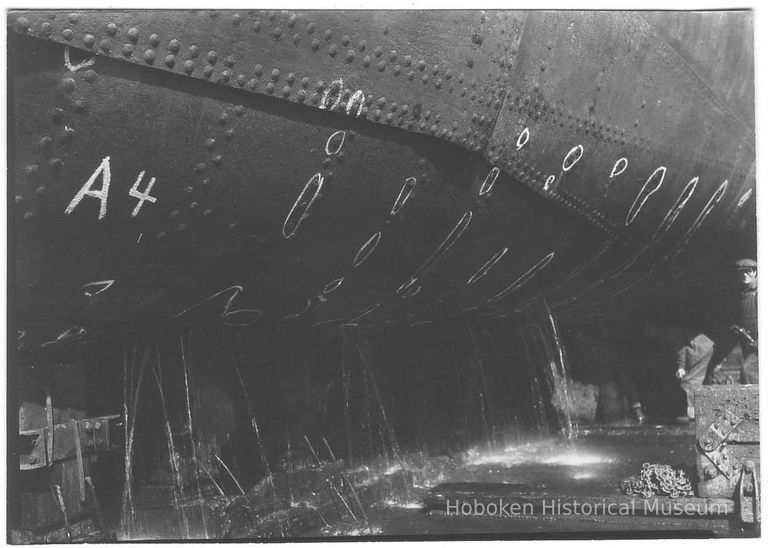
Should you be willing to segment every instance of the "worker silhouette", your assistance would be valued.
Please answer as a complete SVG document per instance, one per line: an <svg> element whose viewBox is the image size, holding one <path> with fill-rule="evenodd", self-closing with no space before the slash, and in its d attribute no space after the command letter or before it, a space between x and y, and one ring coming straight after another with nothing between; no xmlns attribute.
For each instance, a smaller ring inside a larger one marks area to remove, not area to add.
<svg viewBox="0 0 768 548"><path fill-rule="evenodd" d="M730 330L735 336L741 348L742 358L740 372L740 384L758 384L759 377L758 366L758 341L757 298L757 262L751 259L741 259L732 264L738 275L738 291L731 301L731 308L729 316Z"/></svg>

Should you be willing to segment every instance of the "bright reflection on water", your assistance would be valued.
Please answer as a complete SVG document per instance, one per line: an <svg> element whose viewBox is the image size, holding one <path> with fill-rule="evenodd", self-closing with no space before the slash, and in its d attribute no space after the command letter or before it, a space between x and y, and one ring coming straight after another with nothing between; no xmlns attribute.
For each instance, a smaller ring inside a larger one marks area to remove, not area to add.
<svg viewBox="0 0 768 548"><path fill-rule="evenodd" d="M528 464L538 464L568 466L582 466L614 462L614 458L584 448L549 440L510 445L500 450L490 450L478 448L469 449L466 454L466 465L499 465L505 467L509 467Z"/></svg>

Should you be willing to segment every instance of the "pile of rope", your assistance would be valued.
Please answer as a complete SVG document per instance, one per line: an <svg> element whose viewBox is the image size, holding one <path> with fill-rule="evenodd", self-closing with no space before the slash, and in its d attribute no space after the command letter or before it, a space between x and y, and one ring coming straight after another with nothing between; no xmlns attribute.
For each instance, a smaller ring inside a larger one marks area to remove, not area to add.
<svg viewBox="0 0 768 548"><path fill-rule="evenodd" d="M621 482L622 491L628 495L638 494L645 498L664 495L674 498L685 496L693 496L693 489L690 481L683 470L674 470L670 465L644 463L640 475L627 478Z"/></svg>

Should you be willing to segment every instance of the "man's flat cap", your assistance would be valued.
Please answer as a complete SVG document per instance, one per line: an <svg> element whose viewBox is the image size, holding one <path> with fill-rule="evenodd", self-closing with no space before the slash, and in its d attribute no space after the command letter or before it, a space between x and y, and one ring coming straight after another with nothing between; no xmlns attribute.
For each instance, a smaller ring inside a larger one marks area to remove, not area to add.
<svg viewBox="0 0 768 548"><path fill-rule="evenodd" d="M750 270L757 269L757 262L754 260L746 258L747 259L741 259L734 262L732 266L739 270Z"/></svg>

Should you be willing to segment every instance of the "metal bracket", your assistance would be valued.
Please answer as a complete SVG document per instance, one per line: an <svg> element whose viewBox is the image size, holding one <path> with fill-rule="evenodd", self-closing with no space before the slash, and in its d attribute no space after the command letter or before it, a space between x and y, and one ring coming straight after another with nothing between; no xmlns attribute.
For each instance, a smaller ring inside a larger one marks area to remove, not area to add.
<svg viewBox="0 0 768 548"><path fill-rule="evenodd" d="M714 422L710 425L704 438L700 440L700 446L705 453L713 451L726 441L730 435L741 423L744 419L735 415L726 409L723 414L718 416Z"/></svg>
<svg viewBox="0 0 768 548"><path fill-rule="evenodd" d="M730 479L736 472L733 467L731 457L726 444L729 437L740 424L744 421L743 417L740 417L725 409L722 414L718 415L713 423L709 425L708 429L705 435L699 442L700 447L705 455L723 475Z"/></svg>
<svg viewBox="0 0 768 548"><path fill-rule="evenodd" d="M739 482L738 491L738 498L739 514L740 518L743 523L755 523L761 521L760 504L760 495L759 474L756 473L753 461L747 461L744 465Z"/></svg>
<svg viewBox="0 0 768 548"><path fill-rule="evenodd" d="M122 418L119 414L57 424L50 428L48 426L38 429L19 432L19 465L21 470L29 470L51 466L55 462L75 458L81 461L86 456L119 448L121 443L122 427ZM81 497L85 489L81 482Z"/></svg>

